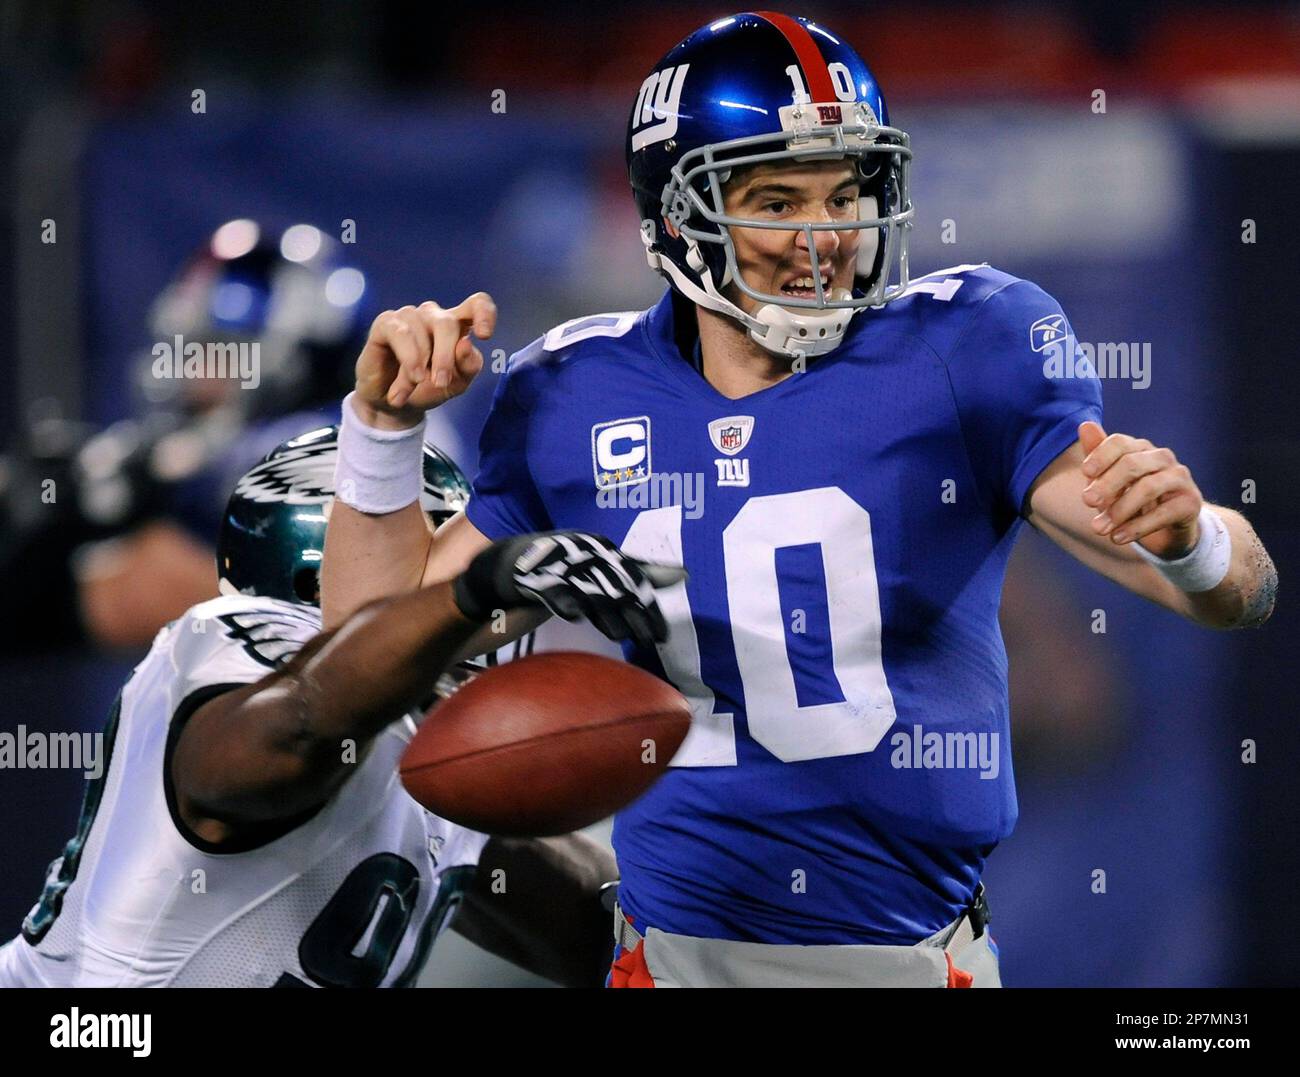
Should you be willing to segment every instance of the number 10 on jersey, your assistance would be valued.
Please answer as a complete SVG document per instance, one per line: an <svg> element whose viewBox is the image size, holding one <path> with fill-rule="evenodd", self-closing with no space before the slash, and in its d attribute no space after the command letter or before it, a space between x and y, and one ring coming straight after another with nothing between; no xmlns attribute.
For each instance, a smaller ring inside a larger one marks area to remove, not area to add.
<svg viewBox="0 0 1300 1077"><path fill-rule="evenodd" d="M871 752L895 721L895 708L882 663L880 605L868 512L836 486L808 490L750 498L722 532L724 571L733 645L744 697L749 734L762 747L787 762ZM794 670L788 650L777 573L777 549L805 545L819 546L825 575L831 661L843 700L800 706L797 696ZM657 647L665 672L693 706L693 728L673 761L673 766L714 766L737 765L734 714L715 712L716 694L703 682L697 631L692 616L685 582L659 592L659 603L670 628L670 639ZM621 546L625 551L647 560L683 564L682 507L672 506L640 512Z"/></svg>

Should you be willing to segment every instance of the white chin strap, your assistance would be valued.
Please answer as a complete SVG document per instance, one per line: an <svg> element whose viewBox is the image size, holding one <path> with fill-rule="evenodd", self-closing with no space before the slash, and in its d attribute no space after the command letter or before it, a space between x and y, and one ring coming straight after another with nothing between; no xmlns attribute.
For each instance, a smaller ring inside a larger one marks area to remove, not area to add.
<svg viewBox="0 0 1300 1077"><path fill-rule="evenodd" d="M770 303L760 307L752 319L747 319L751 338L771 352L791 357L814 357L833 350L842 340L850 319L855 312L854 308L839 308L807 314L797 314L784 307ZM847 289L831 289L830 298L837 300L850 298L851 294Z"/></svg>
<svg viewBox="0 0 1300 1077"><path fill-rule="evenodd" d="M746 327L751 338L768 351L791 359L818 356L833 350L841 341L851 318L858 308L837 308L807 313L794 313L791 309L771 303L766 304L751 316L722 295L717 289L699 251L698 241L688 240L687 262L699 275L705 287L700 287L688 278L672 260L652 250L653 239L643 229L642 238L647 250L647 261L652 269L667 274L679 290L695 303L732 318ZM828 295L835 300L851 299L851 292L845 289L831 289Z"/></svg>

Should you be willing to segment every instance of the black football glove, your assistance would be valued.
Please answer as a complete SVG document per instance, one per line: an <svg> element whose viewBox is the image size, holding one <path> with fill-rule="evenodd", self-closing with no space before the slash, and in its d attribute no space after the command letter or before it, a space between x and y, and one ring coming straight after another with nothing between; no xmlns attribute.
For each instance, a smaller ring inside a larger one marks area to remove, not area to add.
<svg viewBox="0 0 1300 1077"><path fill-rule="evenodd" d="M570 622L584 617L608 638L616 640L631 638L648 650L667 639L667 626L654 594L656 588L669 586L687 578L684 568L641 561L625 554L606 537L577 531L554 531L515 537L497 542L477 555L453 586L456 604L468 619L487 621L495 611L539 604Z"/></svg>

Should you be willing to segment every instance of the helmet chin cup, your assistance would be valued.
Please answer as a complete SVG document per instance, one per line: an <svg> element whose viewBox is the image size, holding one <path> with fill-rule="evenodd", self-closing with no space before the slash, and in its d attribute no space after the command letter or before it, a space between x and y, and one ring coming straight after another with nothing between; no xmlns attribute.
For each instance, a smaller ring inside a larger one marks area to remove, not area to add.
<svg viewBox="0 0 1300 1077"><path fill-rule="evenodd" d="M810 314L796 313L778 305L769 303L761 307L752 318L764 328L759 329L750 325L750 337L769 351L793 358L821 356L839 345L857 308L838 308ZM845 290L838 288L832 298L844 298L850 294Z"/></svg>
<svg viewBox="0 0 1300 1077"><path fill-rule="evenodd" d="M773 303L764 304L753 316L747 313L720 293L707 266L697 271L701 286L689 279L673 260L654 250L649 231L642 229L650 267L661 274L683 295L698 305L732 318L744 327L755 342L770 352L791 359L807 358L824 354L838 346L857 307L844 307L810 313L797 313ZM689 266L696 260L704 265L696 241L690 241L686 259ZM833 289L831 298L837 300L848 299L852 293L845 289ZM724 285L730 277L729 266Z"/></svg>

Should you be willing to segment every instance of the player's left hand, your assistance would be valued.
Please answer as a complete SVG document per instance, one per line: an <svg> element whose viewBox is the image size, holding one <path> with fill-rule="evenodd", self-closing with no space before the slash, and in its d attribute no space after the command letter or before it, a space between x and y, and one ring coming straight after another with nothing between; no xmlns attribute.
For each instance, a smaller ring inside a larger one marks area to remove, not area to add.
<svg viewBox="0 0 1300 1077"><path fill-rule="evenodd" d="M1085 455L1081 468L1089 483L1082 492L1083 501L1098 513L1091 522L1094 532L1120 546L1136 540L1150 552L1170 560L1181 557L1193 548L1199 537L1198 517L1204 500L1187 467L1179 462L1171 449L1154 446L1150 441L1123 434L1107 434L1099 424L1089 421L1079 425L1079 439Z"/></svg>

